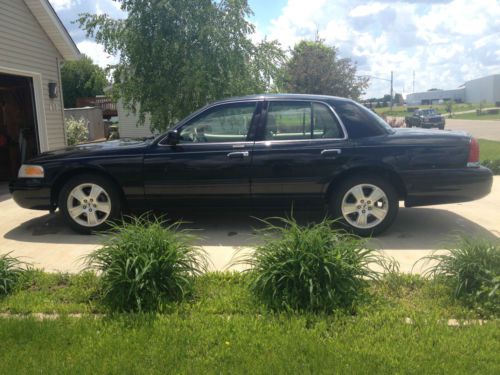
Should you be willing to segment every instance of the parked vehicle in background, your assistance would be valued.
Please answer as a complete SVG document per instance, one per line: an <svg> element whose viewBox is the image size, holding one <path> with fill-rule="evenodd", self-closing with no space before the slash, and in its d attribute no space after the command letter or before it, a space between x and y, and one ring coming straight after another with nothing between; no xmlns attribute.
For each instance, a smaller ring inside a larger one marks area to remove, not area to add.
<svg viewBox="0 0 500 375"><path fill-rule="evenodd" d="M107 221L118 218L123 208L147 208L227 205L231 207L244 205L328 207L332 216L340 218L347 227L361 235L381 234L395 220L401 200L407 207L467 201L480 198L491 192L492 171L479 165L479 147L476 140L464 132L439 132L421 129L394 129L370 110L349 99L327 96L289 95L262 95L227 99L210 104L184 119L168 132L148 141L126 141L120 140L82 145L44 153L20 167L18 178L10 184L10 192L21 207L54 211L57 207L73 229L82 232L104 229Z"/></svg>
<svg viewBox="0 0 500 375"><path fill-rule="evenodd" d="M434 109L430 108L431 109L421 109L414 111L412 115L405 117L405 122L407 127L435 128L443 130L445 126L445 117L441 115Z"/></svg>

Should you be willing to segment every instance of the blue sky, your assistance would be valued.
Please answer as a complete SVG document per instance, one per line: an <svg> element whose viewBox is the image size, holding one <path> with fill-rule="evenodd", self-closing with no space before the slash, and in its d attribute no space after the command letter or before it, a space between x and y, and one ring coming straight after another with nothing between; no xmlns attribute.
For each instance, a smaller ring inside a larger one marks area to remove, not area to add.
<svg viewBox="0 0 500 375"><path fill-rule="evenodd" d="M404 0L400 1L386 0L372 1L350 0L248 0L254 14L251 20L257 28L253 40L265 38L278 40L284 48L289 48L302 39L314 39L316 32L329 44L337 47L341 57L348 57L357 62L359 74L388 78L392 69L395 79L395 91L406 94L412 92L413 71L415 71L415 91L422 91L431 88L455 88L470 79L500 72L500 0ZM82 52L88 55L101 66L111 63L117 59L107 54L72 23L81 12L106 13L113 17L125 17L118 4L111 0L49 0ZM388 82L372 78L366 97L379 96L389 92Z"/></svg>

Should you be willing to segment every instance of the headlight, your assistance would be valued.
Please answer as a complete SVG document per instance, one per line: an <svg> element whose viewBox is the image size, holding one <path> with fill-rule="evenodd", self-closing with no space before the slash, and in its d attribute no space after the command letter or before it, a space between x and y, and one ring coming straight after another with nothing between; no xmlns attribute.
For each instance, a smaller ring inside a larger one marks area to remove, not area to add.
<svg viewBox="0 0 500 375"><path fill-rule="evenodd" d="M23 164L20 168L18 174L18 178L44 178L44 170L42 166L34 165L27 165Z"/></svg>

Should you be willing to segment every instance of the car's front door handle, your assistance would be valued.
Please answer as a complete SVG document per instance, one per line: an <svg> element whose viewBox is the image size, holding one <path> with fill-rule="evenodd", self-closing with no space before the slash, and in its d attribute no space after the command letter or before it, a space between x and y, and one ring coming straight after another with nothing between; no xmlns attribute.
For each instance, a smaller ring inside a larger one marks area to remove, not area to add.
<svg viewBox="0 0 500 375"><path fill-rule="evenodd" d="M242 159L247 157L249 156L249 152L247 151L240 151L236 152L231 152L227 154L227 157L230 158Z"/></svg>
<svg viewBox="0 0 500 375"><path fill-rule="evenodd" d="M333 157L341 154L341 149L325 149L321 151L321 155L324 157Z"/></svg>

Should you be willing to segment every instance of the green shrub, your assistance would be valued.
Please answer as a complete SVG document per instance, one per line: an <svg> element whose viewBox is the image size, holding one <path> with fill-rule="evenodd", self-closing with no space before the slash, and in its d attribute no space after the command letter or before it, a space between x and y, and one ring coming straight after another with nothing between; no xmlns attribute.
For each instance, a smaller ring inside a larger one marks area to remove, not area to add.
<svg viewBox="0 0 500 375"><path fill-rule="evenodd" d="M436 263L429 267L423 275L438 278L443 277L452 283L455 297L481 303L485 303L489 306L500 306L500 242L491 243L484 240L462 237L461 241L455 246L449 249L449 252L445 254L434 254L422 259L428 262L431 261Z"/></svg>
<svg viewBox="0 0 500 375"><path fill-rule="evenodd" d="M482 165L488 168L492 171L494 175L500 175L500 159L496 160L490 160L488 159L481 162Z"/></svg>
<svg viewBox="0 0 500 375"><path fill-rule="evenodd" d="M69 146L74 145L88 141L89 133L88 127L84 118L77 120L71 117L66 119L65 118L65 123L67 142Z"/></svg>
<svg viewBox="0 0 500 375"><path fill-rule="evenodd" d="M263 230L264 244L256 248L255 252L238 262L250 265L250 288L269 307L279 310L285 309L319 312L328 312L340 308L354 311L356 303L362 295L367 285L367 279L374 277L378 274L369 269L369 264L376 261L377 257L372 250L367 248L365 240L340 230L332 228L333 222L325 219L321 223L301 226L293 219L273 218L278 220L282 226L272 224L268 221L263 221L268 226Z"/></svg>
<svg viewBox="0 0 500 375"><path fill-rule="evenodd" d="M89 267L98 271L101 275L102 291L104 300L113 310L128 311L152 311L161 307L162 302L182 300L192 290L193 278L206 270L207 263L205 255L202 250L191 245L193 238L188 232L179 229L179 222L167 226L161 219L148 220L145 216L136 218L131 219L119 225L113 225L109 237L103 247L93 252L87 259Z"/></svg>
<svg viewBox="0 0 500 375"><path fill-rule="evenodd" d="M0 297L6 295L12 291L23 271L22 267L23 263L16 258L9 255L11 253L7 254L0 255Z"/></svg>

